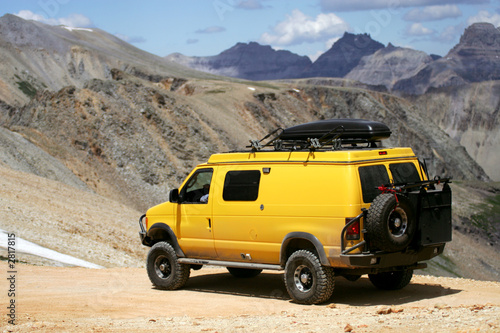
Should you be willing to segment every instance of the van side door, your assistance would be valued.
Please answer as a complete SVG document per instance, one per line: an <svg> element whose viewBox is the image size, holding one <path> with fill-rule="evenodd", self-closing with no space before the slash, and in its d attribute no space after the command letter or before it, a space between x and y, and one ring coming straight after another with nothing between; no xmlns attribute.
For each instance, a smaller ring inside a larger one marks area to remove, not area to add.
<svg viewBox="0 0 500 333"><path fill-rule="evenodd" d="M184 185L179 191L179 202L177 206L177 226L178 234L177 236L179 244L186 256L193 258L213 259L217 257L215 249L212 228L213 202L211 185L214 172L213 168L202 168L194 171Z"/></svg>

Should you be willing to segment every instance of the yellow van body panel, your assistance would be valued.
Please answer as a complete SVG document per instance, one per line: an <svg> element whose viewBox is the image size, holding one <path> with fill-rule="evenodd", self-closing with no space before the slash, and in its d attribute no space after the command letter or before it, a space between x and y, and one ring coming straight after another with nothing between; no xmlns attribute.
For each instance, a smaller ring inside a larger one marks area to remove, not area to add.
<svg viewBox="0 0 500 333"><path fill-rule="evenodd" d="M362 208L369 208L370 203L364 203L358 171L359 167L375 164L386 166L389 175L389 165L395 163L414 163L421 179L425 177L411 148L381 148L315 152L303 151L251 152L216 154L211 156L207 163L198 166L187 179L198 170L210 167L214 170L207 204L164 203L147 210L148 228L157 223L164 223L172 229L182 250L188 257L271 264L279 264L281 247L284 239L291 232L310 233L320 242L331 266L342 267L346 265L340 261L341 243L341 232L346 223L346 218L353 218L360 214ZM253 171L261 173L257 200L253 201L224 201L223 194L226 174L230 171ZM359 240L346 242L349 247L364 240L361 232ZM181 188L186 185L186 179Z"/></svg>

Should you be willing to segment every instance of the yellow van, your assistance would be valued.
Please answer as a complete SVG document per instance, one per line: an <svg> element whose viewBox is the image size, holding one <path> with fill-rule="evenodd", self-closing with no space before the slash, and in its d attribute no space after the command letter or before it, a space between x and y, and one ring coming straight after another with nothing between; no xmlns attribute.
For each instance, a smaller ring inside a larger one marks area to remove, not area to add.
<svg viewBox="0 0 500 333"><path fill-rule="evenodd" d="M197 166L179 188L171 191L169 201L151 208L139 219L141 243L151 247L147 260L147 272L154 286L161 289L179 289L186 283L191 269L198 269L205 265L225 266L235 277L254 277L265 269L284 271L284 281L291 298L298 303L315 304L328 300L333 292L335 275L355 280L365 273L376 287L383 289L401 289L410 282L414 269L427 267L423 262L442 253L446 242L451 241L451 191L447 180L428 180L424 164L419 162L411 148L381 148L379 143L391 134L389 128L382 123L364 120L337 119L313 122L277 131L260 141L252 141L247 151L211 155L207 163Z"/></svg>

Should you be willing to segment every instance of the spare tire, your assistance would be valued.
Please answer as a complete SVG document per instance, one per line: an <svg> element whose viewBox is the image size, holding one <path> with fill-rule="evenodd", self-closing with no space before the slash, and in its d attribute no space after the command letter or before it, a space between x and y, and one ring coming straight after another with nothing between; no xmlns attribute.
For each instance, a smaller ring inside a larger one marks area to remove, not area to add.
<svg viewBox="0 0 500 333"><path fill-rule="evenodd" d="M370 245L376 249L389 252L396 252L405 249L411 242L416 231L416 220L412 205L408 198L402 195L397 194L397 200L395 194L384 193L377 196L372 203L368 211L365 227Z"/></svg>

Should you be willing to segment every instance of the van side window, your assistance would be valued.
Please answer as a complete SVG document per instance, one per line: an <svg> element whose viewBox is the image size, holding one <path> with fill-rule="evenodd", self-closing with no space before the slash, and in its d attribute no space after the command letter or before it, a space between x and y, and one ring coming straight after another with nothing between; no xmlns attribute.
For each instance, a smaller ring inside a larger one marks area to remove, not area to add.
<svg viewBox="0 0 500 333"><path fill-rule="evenodd" d="M412 183L420 181L420 177L416 168L413 163L398 163L396 164L390 164L389 168L390 170L395 184L402 183Z"/></svg>
<svg viewBox="0 0 500 333"><path fill-rule="evenodd" d="M183 203L208 203L208 197L213 170L211 169L201 169L196 172L186 183L186 184L181 191L180 194Z"/></svg>
<svg viewBox="0 0 500 333"><path fill-rule="evenodd" d="M364 203L370 203L374 200L377 195L381 193L377 188L382 185L388 184L390 182L387 170L384 165L374 165L370 166L365 166L358 169L361 183L363 199Z"/></svg>
<svg viewBox="0 0 500 333"><path fill-rule="evenodd" d="M258 198L260 179L261 175L260 171L256 170L250 171L230 171L226 174L225 179L223 193L223 199L226 201L254 201Z"/></svg>

